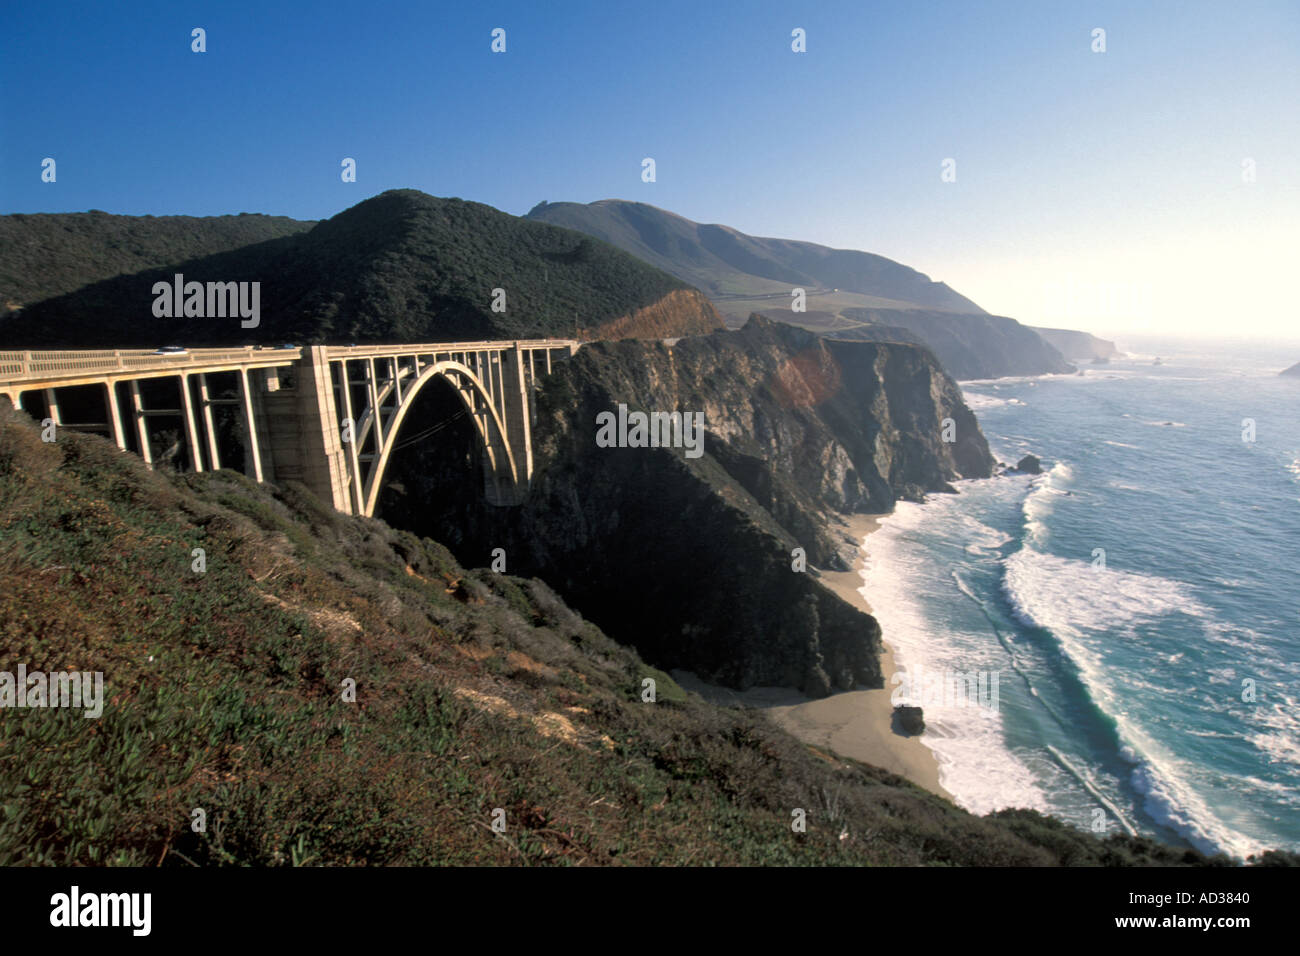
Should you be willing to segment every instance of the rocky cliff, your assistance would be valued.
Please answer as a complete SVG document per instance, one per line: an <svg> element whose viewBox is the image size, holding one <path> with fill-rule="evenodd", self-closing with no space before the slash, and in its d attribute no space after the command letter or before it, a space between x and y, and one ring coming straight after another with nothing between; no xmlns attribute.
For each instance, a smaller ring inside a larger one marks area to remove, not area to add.
<svg viewBox="0 0 1300 956"><path fill-rule="evenodd" d="M675 345L630 341L589 344L549 379L539 397L535 441L537 469L529 499L517 509L491 509L479 503L478 477L463 468L472 433L453 452L415 445L393 460L380 515L420 533L437 533L469 561L491 562L490 548L504 548L511 573L541 574L582 611L659 666L688 668L713 681L741 688L753 685L796 686L815 696L861 684L880 686L878 624L818 583L815 567L845 568L853 546L833 529L832 512L888 512L896 500L950 489L951 479L990 475L993 461L973 415L964 405L957 387L926 349L904 344L833 341L755 316L743 330L679 340ZM598 447L596 417L623 405L634 411L703 413L703 453L694 458L678 447ZM810 570L800 572L796 548L803 550Z"/></svg>

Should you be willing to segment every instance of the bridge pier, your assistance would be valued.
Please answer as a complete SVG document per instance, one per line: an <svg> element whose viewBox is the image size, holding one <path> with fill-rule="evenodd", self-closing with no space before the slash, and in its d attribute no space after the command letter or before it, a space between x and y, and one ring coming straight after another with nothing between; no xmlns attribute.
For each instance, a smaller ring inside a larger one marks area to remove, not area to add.
<svg viewBox="0 0 1300 956"><path fill-rule="evenodd" d="M148 467L153 468L153 459L143 403L138 380L132 380L129 385L131 398L133 417L135 422L137 439L141 456Z"/></svg>
<svg viewBox="0 0 1300 956"><path fill-rule="evenodd" d="M110 381L104 384L105 398L105 403L111 436L119 450L126 450L125 434L123 429L118 398L116 390L116 382Z"/></svg>
<svg viewBox="0 0 1300 956"><path fill-rule="evenodd" d="M349 512L355 514L364 514L364 502L358 451L360 428L353 411L352 388L348 364L345 358L339 365L340 374L338 387L343 403L344 421L351 434L347 435L346 448L349 484Z"/></svg>
<svg viewBox="0 0 1300 956"><path fill-rule="evenodd" d="M351 514L348 486L348 477L326 347L314 346L303 350L303 356L296 366L294 388L268 391L263 399L266 410L269 458L277 480L298 480L339 511Z"/></svg>
<svg viewBox="0 0 1300 956"><path fill-rule="evenodd" d="M532 397L532 383L526 373L524 351L517 341L513 348L502 352L500 358L501 395L506 429L515 452L518 482L526 489L531 481L533 470L531 401Z"/></svg>
<svg viewBox="0 0 1300 956"><path fill-rule="evenodd" d="M336 509L345 513L351 513L348 471L339 426L340 419L337 411L327 351L322 345L309 348L309 359L301 364L298 390L302 401L301 412L305 420L314 412L316 417L311 426L303 428L309 466L306 470L305 483L326 501L331 501ZM315 444L317 430L320 437L320 445Z"/></svg>
<svg viewBox="0 0 1300 956"><path fill-rule="evenodd" d="M209 393L206 373L199 373L197 377L199 385L200 401L207 443L208 462L211 470L217 470L221 468L220 457L212 409L212 400Z"/></svg>
<svg viewBox="0 0 1300 956"><path fill-rule="evenodd" d="M248 369L241 369L239 373L239 387L241 402L242 420L245 436L245 473L255 481L261 484L265 479L261 456L258 424L253 395L250 385Z"/></svg>
<svg viewBox="0 0 1300 956"><path fill-rule="evenodd" d="M47 410L47 414L55 426L59 426L63 424L56 393L54 388L45 388L44 394Z"/></svg>
<svg viewBox="0 0 1300 956"><path fill-rule="evenodd" d="M196 420L194 412L193 399L188 375L183 373L179 377L179 386L181 395L187 452L191 468L197 473L204 471Z"/></svg>

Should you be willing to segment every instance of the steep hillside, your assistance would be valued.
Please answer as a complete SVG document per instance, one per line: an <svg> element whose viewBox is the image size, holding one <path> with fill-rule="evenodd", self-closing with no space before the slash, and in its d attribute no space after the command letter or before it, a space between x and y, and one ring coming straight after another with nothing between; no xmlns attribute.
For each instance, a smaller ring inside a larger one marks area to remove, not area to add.
<svg viewBox="0 0 1300 956"><path fill-rule="evenodd" d="M1052 345L1013 319L988 315L980 307L943 284L897 262L865 252L834 249L808 242L749 236L727 226L701 224L643 203L608 200L588 204L544 203L531 210L528 217L575 229L612 243L706 291L731 327L738 327L753 313L836 337L898 342L900 333L931 348L949 374L961 379L1064 372L1073 370ZM791 292L795 288L805 289L805 311L793 312Z"/></svg>
<svg viewBox="0 0 1300 956"><path fill-rule="evenodd" d="M1300 378L1300 362L1295 365L1291 366L1279 373L1282 376Z"/></svg>
<svg viewBox="0 0 1300 956"><path fill-rule="evenodd" d="M300 233L310 229L315 223L258 214L229 215L216 217L114 215L100 211L69 214L16 214L0 216L0 302L5 312L71 292L95 282Z"/></svg>
<svg viewBox="0 0 1300 956"><path fill-rule="evenodd" d="M371 198L298 235L101 282L33 306L0 325L0 345L7 347L148 347L171 343L195 346L261 342L433 341L587 335L594 329L627 320L633 333L638 324L628 318L677 294L651 325L655 334L684 335L720 327L721 319L703 296L672 277L607 244L561 228L514 217L479 203L437 198L412 190L395 190ZM260 325L244 329L239 318L155 317L153 283L171 281L175 273L197 282L260 282Z"/></svg>
<svg viewBox="0 0 1300 956"><path fill-rule="evenodd" d="M648 204L616 200L604 200L585 205L565 202L540 204L528 213L528 218L548 222L599 237L691 283L725 305L725 297L768 292L788 293L791 285L815 289L838 289L914 306L978 313L979 307L943 284L885 257L852 250L840 250L806 242L750 236L723 225L697 223Z"/></svg>
<svg viewBox="0 0 1300 956"><path fill-rule="evenodd" d="M988 477L994 464L974 416L928 350L909 345L834 341L756 317L743 330L683 339L671 347L658 342L593 343L546 381L535 432L537 471L528 500L519 508L493 509L481 504L480 476L463 464L475 441L469 429L401 451L391 464L380 514L444 541L466 560L488 562L491 548L504 547L513 568L542 576L597 622L633 644L657 667L690 669L715 682L741 688L757 684L796 686L815 696L862 683L880 687L878 625L805 573L792 570L794 548L802 548L811 566L845 569L856 548L830 518L835 512L888 512L896 500L945 491L957 477ZM622 404L633 410L702 412L706 436L700 457L688 457L682 448L601 448L595 443L597 416ZM426 405L421 417L435 422L456 414L452 397L443 408ZM952 442L943 441L944 420L952 419Z"/></svg>
<svg viewBox="0 0 1300 956"><path fill-rule="evenodd" d="M1114 343L1097 337L1085 332L1049 328L1033 327L1033 331L1037 332L1041 337L1060 352L1064 358L1071 360L1090 361L1094 359L1122 358L1123 354Z"/></svg>
<svg viewBox="0 0 1300 956"><path fill-rule="evenodd" d="M567 608L542 582L462 568L438 545L373 521L341 517L299 488L257 487L230 471L179 478L152 471L98 437L67 432L48 445L27 417L0 409L0 671L102 671L103 713L87 720L79 709L8 708L0 724L0 864L186 866L510 864L1115 865L1212 863L1196 853L1120 835L1099 839L1027 810L976 818L893 775L798 744L759 714L715 707L689 694ZM644 679L658 681L656 703L641 699ZM795 809L807 811L807 833L791 831ZM205 570L195 571L195 548L206 552Z"/></svg>

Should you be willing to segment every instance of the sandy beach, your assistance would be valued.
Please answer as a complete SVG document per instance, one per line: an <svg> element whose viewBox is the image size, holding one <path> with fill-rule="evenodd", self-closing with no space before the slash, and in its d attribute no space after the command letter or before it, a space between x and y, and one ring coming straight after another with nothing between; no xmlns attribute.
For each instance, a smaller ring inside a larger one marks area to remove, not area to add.
<svg viewBox="0 0 1300 956"><path fill-rule="evenodd" d="M939 766L934 752L922 743L920 737L902 735L892 730L891 678L895 669L887 632L880 660L886 686L881 689L840 692L823 699L812 699L791 688L760 687L741 692L707 684L688 672L674 671L672 676L685 688L717 703L763 708L769 712L779 725L804 742L890 771L950 800L951 796L939 784ZM821 581L846 600L870 614L872 608L858 590L862 585L860 554L851 572L821 572ZM878 528L878 516L857 515L846 518L845 530L859 541Z"/></svg>

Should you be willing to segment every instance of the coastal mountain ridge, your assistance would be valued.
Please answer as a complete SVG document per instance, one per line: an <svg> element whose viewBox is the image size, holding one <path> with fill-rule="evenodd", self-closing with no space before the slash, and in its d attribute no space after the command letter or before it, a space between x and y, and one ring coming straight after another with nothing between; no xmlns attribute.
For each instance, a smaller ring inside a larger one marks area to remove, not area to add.
<svg viewBox="0 0 1300 956"><path fill-rule="evenodd" d="M945 284L886 257L856 250L836 249L810 242L750 236L729 226L699 223L646 203L609 199L590 203L540 202L527 217L578 230L616 245L705 291L731 327L740 327L753 313L834 337L874 341L909 341L929 347L951 375L960 380L1074 371L1058 350L1035 331L1009 317L993 316ZM804 289L805 311L792 311L792 289Z"/></svg>
<svg viewBox="0 0 1300 956"><path fill-rule="evenodd" d="M809 242L751 236L725 225L698 223L646 203L609 199L584 205L570 202L542 203L529 211L526 218L554 223L604 239L693 284L718 301L761 291L787 295L792 284L813 290L837 288L891 303L965 313L981 313L982 308L945 285L887 257L855 250L837 249ZM727 314L742 316L724 306Z"/></svg>

